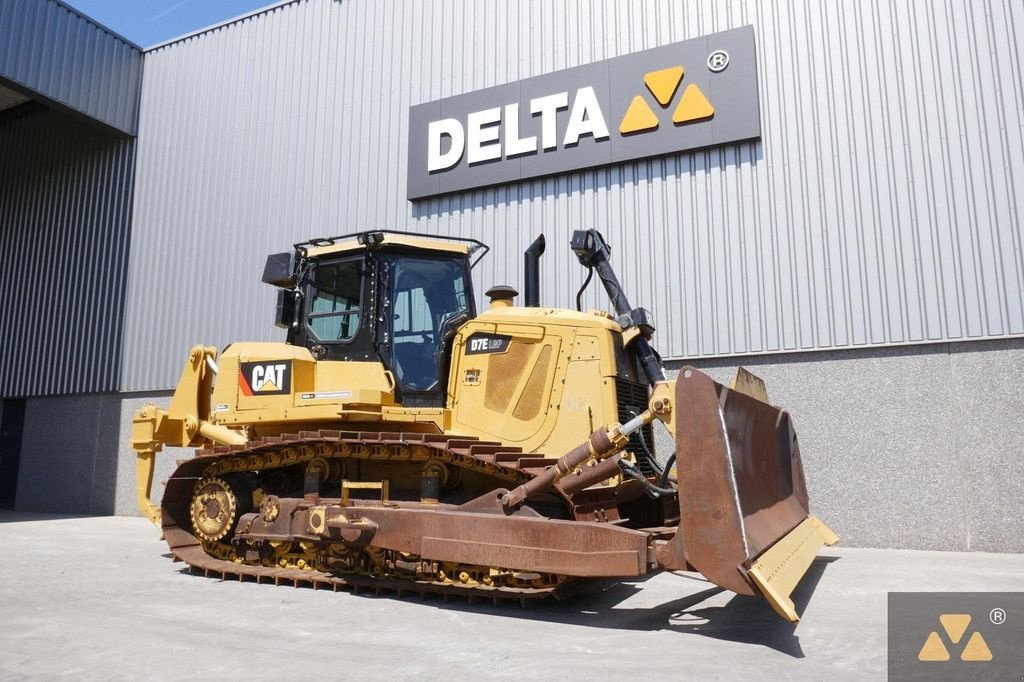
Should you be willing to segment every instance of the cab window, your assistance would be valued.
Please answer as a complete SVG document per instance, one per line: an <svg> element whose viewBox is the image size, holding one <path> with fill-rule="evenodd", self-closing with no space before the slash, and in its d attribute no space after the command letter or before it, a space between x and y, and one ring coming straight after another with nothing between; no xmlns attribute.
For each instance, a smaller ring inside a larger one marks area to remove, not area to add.
<svg viewBox="0 0 1024 682"><path fill-rule="evenodd" d="M314 275L308 317L308 326L315 337L322 342L350 341L357 334L360 323L360 305L362 289L362 259L317 264Z"/></svg>

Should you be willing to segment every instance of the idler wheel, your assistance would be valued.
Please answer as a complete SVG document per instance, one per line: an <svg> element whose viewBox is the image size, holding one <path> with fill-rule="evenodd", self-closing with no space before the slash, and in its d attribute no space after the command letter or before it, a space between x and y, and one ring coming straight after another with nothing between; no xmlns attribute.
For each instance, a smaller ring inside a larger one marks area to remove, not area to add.
<svg viewBox="0 0 1024 682"><path fill-rule="evenodd" d="M202 479L196 484L190 505L190 517L195 534L199 539L210 542L219 541L231 532L241 514L240 495L244 493L231 485L228 480L215 477ZM250 503L245 506L251 506L251 499L244 501Z"/></svg>

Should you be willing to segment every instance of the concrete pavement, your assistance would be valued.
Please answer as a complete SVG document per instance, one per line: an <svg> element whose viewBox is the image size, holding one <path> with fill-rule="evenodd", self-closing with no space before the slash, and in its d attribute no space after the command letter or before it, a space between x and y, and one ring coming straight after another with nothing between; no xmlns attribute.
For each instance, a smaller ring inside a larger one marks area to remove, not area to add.
<svg viewBox="0 0 1024 682"><path fill-rule="evenodd" d="M888 591L1024 591L1024 555L826 548L794 595L803 620L796 627L779 619L763 601L718 590L695 574L661 574L647 580L611 584L595 594L525 608L433 599L378 597L207 579L182 572L182 565L172 563L157 531L143 519L119 517L51 517L2 512L0 516L0 652L0 677L7 679L274 679L360 679L385 677L458 680L486 677L538 679L618 679L659 676L734 679L882 679L886 671L886 595Z"/></svg>

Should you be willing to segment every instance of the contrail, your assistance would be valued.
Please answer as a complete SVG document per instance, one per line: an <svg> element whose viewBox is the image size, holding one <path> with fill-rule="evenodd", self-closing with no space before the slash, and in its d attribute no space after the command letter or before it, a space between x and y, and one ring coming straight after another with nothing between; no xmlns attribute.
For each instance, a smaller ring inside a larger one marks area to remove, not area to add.
<svg viewBox="0 0 1024 682"><path fill-rule="evenodd" d="M190 0L181 0L181 1L173 5L162 12L150 18L151 21L156 20L163 17L184 5L192 1Z"/></svg>

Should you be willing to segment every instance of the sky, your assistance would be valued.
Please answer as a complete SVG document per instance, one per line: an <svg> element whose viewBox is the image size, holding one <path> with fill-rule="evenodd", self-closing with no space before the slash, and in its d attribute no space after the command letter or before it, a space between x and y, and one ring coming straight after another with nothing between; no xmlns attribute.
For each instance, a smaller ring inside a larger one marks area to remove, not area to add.
<svg viewBox="0 0 1024 682"><path fill-rule="evenodd" d="M275 0L63 0L69 5L135 43L145 48L275 3Z"/></svg>

